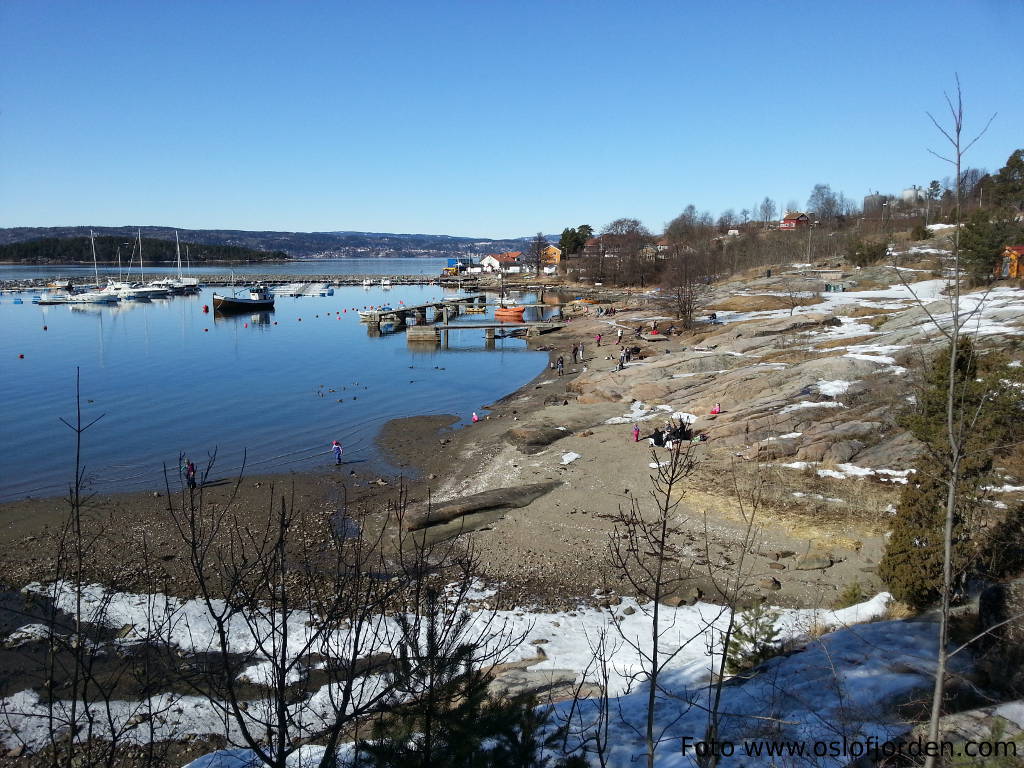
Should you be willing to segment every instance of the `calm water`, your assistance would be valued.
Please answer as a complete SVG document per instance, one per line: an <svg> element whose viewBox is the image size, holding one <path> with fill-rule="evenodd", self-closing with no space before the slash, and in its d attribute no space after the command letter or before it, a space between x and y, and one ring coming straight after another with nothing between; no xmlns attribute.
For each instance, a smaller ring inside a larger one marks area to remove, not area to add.
<svg viewBox="0 0 1024 768"><path fill-rule="evenodd" d="M28 302L16 306L10 293L0 296L0 322L5 331L0 340L0 430L5 448L0 476L0 499L62 494L73 472L73 435L57 419L74 417L75 366L80 366L84 419L104 417L85 434L87 475L96 491L161 488L163 462L174 468L181 451L201 465L210 451L218 450L218 476L236 471L247 451L247 473L279 472L328 465L330 440L343 441L346 461L380 463L373 441L382 424L391 418L423 414L454 413L466 421L472 412L525 384L545 366L547 354L528 350L523 340L499 340L495 349L485 350L482 330L451 333L450 348L415 351L401 333L371 339L352 308L378 304L414 304L448 295L435 285L391 289L339 288L332 297L277 298L276 311L262 317L247 314L225 319L201 312L204 304L212 305L211 292L144 303L125 302L109 307L34 306ZM463 315L459 322L477 322L481 315Z"/></svg>
<svg viewBox="0 0 1024 768"><path fill-rule="evenodd" d="M286 262L234 264L217 264L209 266L193 266L189 272L198 277L207 274L226 274L232 272L240 276L250 274L273 275L348 275L352 274L411 275L439 275L447 263L447 259L435 258L414 259L410 258L359 258L355 259L337 259L295 260ZM75 277L85 280L94 276L92 265L11 265L0 264L0 280L21 280L56 277ZM143 268L146 277L178 273L177 266L155 266ZM101 275L118 275L117 265L99 265L98 270ZM132 279L138 279L138 265L131 272Z"/></svg>

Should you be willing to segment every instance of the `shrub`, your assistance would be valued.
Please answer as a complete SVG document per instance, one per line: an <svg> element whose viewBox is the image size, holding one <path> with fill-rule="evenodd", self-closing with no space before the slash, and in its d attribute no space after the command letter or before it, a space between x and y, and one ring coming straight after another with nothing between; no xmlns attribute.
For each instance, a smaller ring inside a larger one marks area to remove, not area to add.
<svg viewBox="0 0 1024 768"><path fill-rule="evenodd" d="M845 587L839 594L833 604L833 609L839 609L846 608L864 601L867 596L863 587L858 580L854 580Z"/></svg>
<svg viewBox="0 0 1024 768"><path fill-rule="evenodd" d="M849 256L849 260L857 266L864 267L874 264L886 258L888 251L888 243L868 240L858 240L851 243Z"/></svg>
<svg viewBox="0 0 1024 768"><path fill-rule="evenodd" d="M918 223L911 231L910 236L912 240L919 241L930 239L930 233L925 225Z"/></svg>

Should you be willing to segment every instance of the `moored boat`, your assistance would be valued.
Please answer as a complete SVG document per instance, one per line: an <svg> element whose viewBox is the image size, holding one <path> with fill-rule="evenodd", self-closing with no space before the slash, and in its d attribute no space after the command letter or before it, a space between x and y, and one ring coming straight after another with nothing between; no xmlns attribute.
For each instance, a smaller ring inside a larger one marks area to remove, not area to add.
<svg viewBox="0 0 1024 768"><path fill-rule="evenodd" d="M215 310L223 312L263 310L274 309L274 296L263 283L250 287L248 297L235 295L227 296L213 293L213 305Z"/></svg>

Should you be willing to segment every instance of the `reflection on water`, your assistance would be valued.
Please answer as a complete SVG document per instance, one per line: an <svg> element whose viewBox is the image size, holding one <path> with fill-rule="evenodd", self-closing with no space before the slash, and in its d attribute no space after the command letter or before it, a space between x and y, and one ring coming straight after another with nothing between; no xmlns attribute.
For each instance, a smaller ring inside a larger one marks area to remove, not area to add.
<svg viewBox="0 0 1024 768"><path fill-rule="evenodd" d="M463 419L530 380L545 366L546 354L529 350L521 339L503 339L488 350L480 329L450 333L448 346L410 344L401 328L371 339L356 310L387 303L397 306L438 302L455 291L426 286L396 286L387 294L380 286L339 288L333 296L277 297L274 314L264 311L223 316L202 309L212 305L210 293L104 306L15 304L5 295L0 303L0 389L3 393L0 428L8 448L0 478L0 499L61 494L73 472L73 435L58 420L74 413L75 369L81 369L83 419L104 418L85 434L85 470L96 491L159 489L164 462L173 467L180 452L198 459L217 450L217 478L236 474L244 463L248 474L273 473L328 466L330 440L341 439L348 459L381 463L374 437L387 420L411 415L453 413ZM481 322L490 315L464 315L452 320L457 324Z"/></svg>
<svg viewBox="0 0 1024 768"><path fill-rule="evenodd" d="M271 325L272 310L266 310L255 313L235 312L223 312L218 309L213 311L213 314L215 322L231 322L243 324L243 327L254 326L267 326Z"/></svg>

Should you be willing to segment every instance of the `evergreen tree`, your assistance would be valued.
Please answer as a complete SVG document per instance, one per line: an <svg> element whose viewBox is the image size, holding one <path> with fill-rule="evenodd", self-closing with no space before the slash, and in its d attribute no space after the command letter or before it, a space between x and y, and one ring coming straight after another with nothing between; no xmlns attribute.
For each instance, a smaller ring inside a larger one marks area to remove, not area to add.
<svg viewBox="0 0 1024 768"><path fill-rule="evenodd" d="M752 608L742 612L738 618L726 652L726 673L737 674L755 667L778 654L781 649L775 624L779 614L769 609L762 604L757 604Z"/></svg>
<svg viewBox="0 0 1024 768"><path fill-rule="evenodd" d="M1006 164L993 179L992 194L995 204L1017 213L1024 213L1024 149L1017 149L1009 157Z"/></svg>
<svg viewBox="0 0 1024 768"><path fill-rule="evenodd" d="M1008 219L993 219L988 211L981 208L972 214L961 230L960 248L962 264L973 282L978 283L990 280L993 276L995 268L1000 261L1003 248L1024 236L1020 225Z"/></svg>
<svg viewBox="0 0 1024 768"><path fill-rule="evenodd" d="M962 459L959 485L955 490L956 499L953 536L953 581L961 590L969 576L992 571L984 564L999 561L1004 569L1017 560L1006 548L1019 548L1020 542L1001 539L979 523L993 513L983 502L982 483L992 468L995 451L1020 439L1023 421L1014 387L1018 369L990 361L988 371L979 375L977 355L969 336L960 337L954 374L955 409L960 416ZM913 410L902 419L902 423L926 448L914 474L901 493L891 534L877 572L896 598L918 609L928 606L939 596L942 584L943 528L948 489L946 467L949 454L949 439L946 418L950 354L947 348L935 358Z"/></svg>

